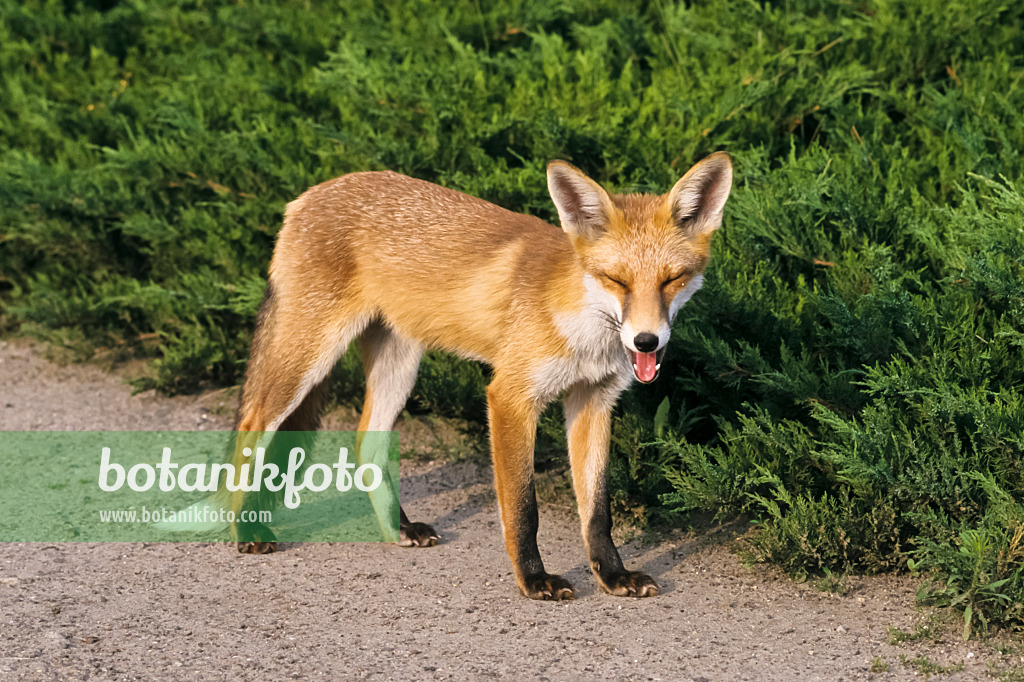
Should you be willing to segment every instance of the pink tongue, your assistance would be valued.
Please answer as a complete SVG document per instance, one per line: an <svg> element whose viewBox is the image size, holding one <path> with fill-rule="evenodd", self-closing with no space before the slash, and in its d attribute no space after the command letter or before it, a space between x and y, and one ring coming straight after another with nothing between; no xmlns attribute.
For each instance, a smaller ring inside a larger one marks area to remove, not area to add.
<svg viewBox="0 0 1024 682"><path fill-rule="evenodd" d="M636 365L635 369L637 377L640 381L649 382L655 378L657 370L656 367L656 353L642 353L638 352L636 355Z"/></svg>

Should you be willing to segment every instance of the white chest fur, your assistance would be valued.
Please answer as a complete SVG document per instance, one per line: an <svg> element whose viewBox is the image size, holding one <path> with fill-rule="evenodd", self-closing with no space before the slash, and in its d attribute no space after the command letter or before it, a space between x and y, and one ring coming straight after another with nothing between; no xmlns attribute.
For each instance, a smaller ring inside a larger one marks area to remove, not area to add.
<svg viewBox="0 0 1024 682"><path fill-rule="evenodd" d="M558 315L555 320L558 332L565 338L571 354L567 357L549 359L542 364L534 376L534 384L538 398L551 399L572 385L581 382L596 384L612 376L619 376L627 383L632 374L628 359L620 339L617 327L621 322L622 313L617 300L600 286L593 277L586 275L584 279L585 293L583 308L578 313Z"/></svg>
<svg viewBox="0 0 1024 682"><path fill-rule="evenodd" d="M558 315L555 320L558 331L566 340L571 353L570 357L552 358L542 363L534 375L534 384L537 397L548 401L572 385L581 382L597 384L613 376L619 377L623 389L634 377L624 346L628 342L621 337L619 328L623 327L622 310L617 299L602 288L592 276L584 275L584 305L578 313ZM671 322L678 311L703 284L703 275L696 275L676 296L670 305L668 319L663 323L662 344L667 342Z"/></svg>

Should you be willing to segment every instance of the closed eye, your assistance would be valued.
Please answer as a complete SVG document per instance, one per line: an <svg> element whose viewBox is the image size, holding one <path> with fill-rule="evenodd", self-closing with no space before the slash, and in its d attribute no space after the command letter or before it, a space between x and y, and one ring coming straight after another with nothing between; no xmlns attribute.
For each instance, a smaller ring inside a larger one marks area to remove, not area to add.
<svg viewBox="0 0 1024 682"><path fill-rule="evenodd" d="M624 290L628 288L624 283L616 279L605 274L600 276L604 279L620 287Z"/></svg>
<svg viewBox="0 0 1024 682"><path fill-rule="evenodd" d="M667 279L661 284L662 289L682 279L686 276L686 273L682 273L678 275Z"/></svg>

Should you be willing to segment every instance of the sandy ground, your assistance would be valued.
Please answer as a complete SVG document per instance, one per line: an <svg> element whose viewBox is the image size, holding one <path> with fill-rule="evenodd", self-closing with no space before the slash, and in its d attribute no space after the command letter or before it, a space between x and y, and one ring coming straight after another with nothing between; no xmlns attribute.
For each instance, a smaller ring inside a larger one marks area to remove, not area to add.
<svg viewBox="0 0 1024 682"><path fill-rule="evenodd" d="M900 661L924 656L941 665L965 663L962 671L936 675L937 680L989 680L988 663L1017 664L976 642L964 643L953 633L894 646L886 643L890 625L910 632L923 618L914 605L915 580L907 577L848 577L844 595L818 591L814 584L796 584L769 568L744 568L732 549L735 532L727 527L677 534L652 544L632 540L621 548L628 567L646 570L662 584L662 595L648 599L617 598L598 592L587 567L575 514L567 504L542 504L540 546L548 569L568 576L580 595L574 602L534 602L519 596L502 543L489 467L473 457L402 462L402 499L412 519L432 523L444 538L439 546L417 550L374 544L292 544L265 556L241 555L225 544L0 544L0 679L196 679L209 680L305 678L399 680L500 678L554 680L802 680L921 679L926 675ZM0 430L149 429L229 429L234 397L230 392L168 398L150 393L132 396L122 377L89 365L57 366L27 342L0 342ZM423 428L407 419L404 429Z"/></svg>

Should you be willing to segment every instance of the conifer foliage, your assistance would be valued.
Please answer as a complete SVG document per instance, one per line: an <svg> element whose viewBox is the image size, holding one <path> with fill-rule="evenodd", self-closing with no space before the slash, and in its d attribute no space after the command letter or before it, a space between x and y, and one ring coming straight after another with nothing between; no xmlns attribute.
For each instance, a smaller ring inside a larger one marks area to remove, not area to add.
<svg viewBox="0 0 1024 682"><path fill-rule="evenodd" d="M311 185L350 171L388 168L471 193L509 208L556 220L543 180L546 160L563 157L613 189L663 191L694 161L719 148L735 157L736 181L703 290L680 312L660 381L627 393L617 413L613 459L617 499L671 519L695 510L754 519L748 554L793 572L914 570L927 579L921 597L962 611L967 635L983 627L1024 627L1024 177L1024 4L989 0L715 1L700 3L547 0L356 2L0 0L0 328L35 333L87 354L97 347L122 347L153 355L150 385L172 392L239 381L283 205ZM430 354L423 365L412 406L480 421L485 370L442 354ZM348 401L361 390L360 365L350 354L337 371L337 394Z"/></svg>

